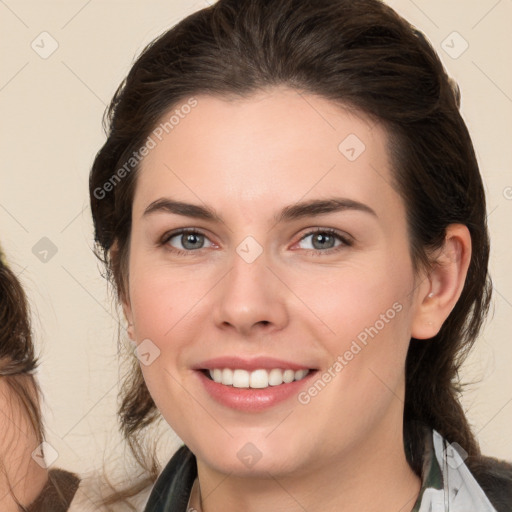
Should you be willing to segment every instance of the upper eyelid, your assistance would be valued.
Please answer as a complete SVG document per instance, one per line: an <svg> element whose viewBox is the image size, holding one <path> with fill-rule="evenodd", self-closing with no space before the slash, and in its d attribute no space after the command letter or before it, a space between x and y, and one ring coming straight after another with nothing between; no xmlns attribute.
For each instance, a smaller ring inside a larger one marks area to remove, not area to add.
<svg viewBox="0 0 512 512"><path fill-rule="evenodd" d="M201 228L191 227L184 227L182 228L178 228L167 231L163 234L161 238L167 238L179 235L179 234L188 233L196 233L201 234L207 236L207 235Z"/></svg>
<svg viewBox="0 0 512 512"><path fill-rule="evenodd" d="M300 237L301 241L304 237L316 234L317 233L327 233L331 235L338 236L341 238L348 238L352 239L352 236L345 232L334 228L328 228L317 227L313 228L306 228L306 232Z"/></svg>

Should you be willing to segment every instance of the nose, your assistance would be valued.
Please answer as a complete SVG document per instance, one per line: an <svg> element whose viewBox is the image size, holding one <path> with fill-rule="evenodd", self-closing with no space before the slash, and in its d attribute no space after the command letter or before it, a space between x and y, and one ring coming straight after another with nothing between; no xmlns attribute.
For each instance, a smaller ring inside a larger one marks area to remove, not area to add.
<svg viewBox="0 0 512 512"><path fill-rule="evenodd" d="M232 267L216 288L216 299L214 303L214 319L216 326L226 331L230 330L244 337L250 337L256 335L267 334L283 329L289 321L286 303L286 288L276 276L276 269L269 269L269 262L264 251L257 259L251 262L246 261L235 252Z"/></svg>

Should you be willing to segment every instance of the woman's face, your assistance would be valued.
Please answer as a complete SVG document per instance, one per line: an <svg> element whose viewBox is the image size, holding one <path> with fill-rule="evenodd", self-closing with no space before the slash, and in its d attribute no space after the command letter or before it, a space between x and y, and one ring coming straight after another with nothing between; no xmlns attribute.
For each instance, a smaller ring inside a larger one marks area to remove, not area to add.
<svg viewBox="0 0 512 512"><path fill-rule="evenodd" d="M382 443L402 433L405 358L419 303L427 285L414 275L410 257L404 204L392 185L385 129L361 114L351 113L324 99L284 88L275 88L246 99L229 100L204 95L172 124L153 132L154 146L142 162L135 192L129 263L129 302L125 303L148 389L166 420L202 463L221 472L292 474L344 456L362 456L382 449Z"/></svg>

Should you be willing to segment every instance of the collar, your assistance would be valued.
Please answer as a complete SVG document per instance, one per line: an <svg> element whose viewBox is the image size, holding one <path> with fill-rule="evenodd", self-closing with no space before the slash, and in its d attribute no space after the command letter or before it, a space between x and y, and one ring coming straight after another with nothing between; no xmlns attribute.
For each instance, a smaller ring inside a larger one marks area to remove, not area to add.
<svg viewBox="0 0 512 512"><path fill-rule="evenodd" d="M473 476L464 462L466 454L457 443L449 444L435 429L426 432L422 472L422 486L416 503L411 512L497 512Z"/></svg>

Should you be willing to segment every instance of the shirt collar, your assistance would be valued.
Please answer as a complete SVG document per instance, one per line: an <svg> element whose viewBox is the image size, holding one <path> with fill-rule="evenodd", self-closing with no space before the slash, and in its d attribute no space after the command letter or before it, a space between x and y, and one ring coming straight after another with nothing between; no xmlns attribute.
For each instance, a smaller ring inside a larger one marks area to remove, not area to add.
<svg viewBox="0 0 512 512"><path fill-rule="evenodd" d="M469 470L464 461L467 454L457 443L450 444L435 430L426 429L425 438L425 446L422 470L422 484L418 498L411 512L497 512Z"/></svg>

